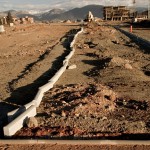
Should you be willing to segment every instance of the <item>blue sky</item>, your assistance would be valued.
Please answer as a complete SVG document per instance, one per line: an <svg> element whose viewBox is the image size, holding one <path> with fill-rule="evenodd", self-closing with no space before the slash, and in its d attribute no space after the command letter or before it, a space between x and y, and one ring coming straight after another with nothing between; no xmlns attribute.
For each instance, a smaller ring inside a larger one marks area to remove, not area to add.
<svg viewBox="0 0 150 150"><path fill-rule="evenodd" d="M68 9L76 7L80 7L91 4L108 5L132 5L132 1L134 0L0 0L0 11L8 10L12 9L19 10L49 10L55 8ZM148 5L148 1L150 0L136 0L136 5L141 6L145 5L146 6Z"/></svg>

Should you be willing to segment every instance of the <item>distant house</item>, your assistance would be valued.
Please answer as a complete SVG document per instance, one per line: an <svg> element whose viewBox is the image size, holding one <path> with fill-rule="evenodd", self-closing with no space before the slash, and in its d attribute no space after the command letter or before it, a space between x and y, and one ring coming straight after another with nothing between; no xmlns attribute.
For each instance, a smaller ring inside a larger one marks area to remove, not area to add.
<svg viewBox="0 0 150 150"><path fill-rule="evenodd" d="M128 10L126 6L116 6L118 7L110 6L106 6L108 7L104 7L103 11L104 15L104 20L109 20L116 21L114 20L118 21L116 20L123 21L129 19L130 19L130 10Z"/></svg>
<svg viewBox="0 0 150 150"><path fill-rule="evenodd" d="M137 13L137 16L135 17L140 18L147 19L148 17L148 11L143 11L145 12Z"/></svg>
<svg viewBox="0 0 150 150"><path fill-rule="evenodd" d="M143 20L147 20L148 18L148 11L140 12L140 13L136 11L136 12L133 13L133 17L134 16L132 21L135 22L139 22Z"/></svg>
<svg viewBox="0 0 150 150"><path fill-rule="evenodd" d="M14 17L13 16L12 21L15 25L20 24L30 24L34 23L34 19L30 17L26 16L25 18L18 18ZM1 17L0 20L1 21L3 25L7 25L8 23L7 17Z"/></svg>
<svg viewBox="0 0 150 150"><path fill-rule="evenodd" d="M34 19L30 17L26 16L27 17L18 19L16 18L14 23L17 24L30 24L34 23Z"/></svg>

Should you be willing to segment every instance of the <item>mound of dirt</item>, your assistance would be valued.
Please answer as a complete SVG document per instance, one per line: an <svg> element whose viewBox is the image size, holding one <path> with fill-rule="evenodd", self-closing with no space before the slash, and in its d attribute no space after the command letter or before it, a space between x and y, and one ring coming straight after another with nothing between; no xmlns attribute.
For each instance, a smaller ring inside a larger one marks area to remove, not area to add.
<svg viewBox="0 0 150 150"><path fill-rule="evenodd" d="M122 98L119 98L117 94L110 89L99 84L75 84L73 85L57 86L50 91L45 94L45 97L37 111L39 112L36 117L39 123L39 127L35 128L24 128L13 137L42 137L46 138L59 137L89 137L116 136L121 135L127 133L149 133L150 131L147 125L146 120L142 118L145 114L148 118L148 110L149 110L147 102L140 102L132 100L129 101ZM140 113L137 117L137 115L140 111ZM129 114L131 115L132 112L132 118Z"/></svg>

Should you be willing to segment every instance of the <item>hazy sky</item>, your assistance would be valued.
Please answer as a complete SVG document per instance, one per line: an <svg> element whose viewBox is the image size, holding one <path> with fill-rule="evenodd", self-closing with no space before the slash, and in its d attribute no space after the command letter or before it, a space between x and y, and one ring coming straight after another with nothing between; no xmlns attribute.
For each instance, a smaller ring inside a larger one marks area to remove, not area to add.
<svg viewBox="0 0 150 150"><path fill-rule="evenodd" d="M76 7L81 7L85 5L91 4L106 5L132 5L133 0L0 0L0 11L13 9L18 10L46 10L56 8L68 9ZM136 5L141 6L145 5L146 6L148 5L148 1L150 0L134 0L136 1Z"/></svg>

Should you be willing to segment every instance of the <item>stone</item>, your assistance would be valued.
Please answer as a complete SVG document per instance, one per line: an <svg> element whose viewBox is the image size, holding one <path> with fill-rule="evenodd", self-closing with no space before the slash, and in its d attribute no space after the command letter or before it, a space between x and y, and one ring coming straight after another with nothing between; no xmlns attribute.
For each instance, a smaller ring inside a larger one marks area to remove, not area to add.
<svg viewBox="0 0 150 150"><path fill-rule="evenodd" d="M102 120L107 120L108 118L104 116L101 120L104 121Z"/></svg>
<svg viewBox="0 0 150 150"><path fill-rule="evenodd" d="M38 122L36 118L35 117L31 117L26 120L26 124L28 128L38 127Z"/></svg>
<svg viewBox="0 0 150 150"><path fill-rule="evenodd" d="M115 44L119 44L119 41L117 40L111 41Z"/></svg>
<svg viewBox="0 0 150 150"><path fill-rule="evenodd" d="M62 105L63 103L64 105L68 103L66 101L62 101Z"/></svg>
<svg viewBox="0 0 150 150"><path fill-rule="evenodd" d="M92 42L94 45L98 45L100 43L99 39L95 38L97 39L93 39Z"/></svg>
<svg viewBox="0 0 150 150"><path fill-rule="evenodd" d="M117 98L115 93L113 93L110 95L110 99L113 101L117 100L115 99Z"/></svg>
<svg viewBox="0 0 150 150"><path fill-rule="evenodd" d="M81 102L79 105L79 107L82 107L83 106Z"/></svg>
<svg viewBox="0 0 150 150"><path fill-rule="evenodd" d="M75 116L78 117L81 115L77 113L76 112Z"/></svg>
<svg viewBox="0 0 150 150"><path fill-rule="evenodd" d="M70 65L70 67L69 65L67 69L71 70L72 69L76 69L78 67L75 65Z"/></svg>
<svg viewBox="0 0 150 150"><path fill-rule="evenodd" d="M66 113L63 109L61 113L62 117L66 117Z"/></svg>
<svg viewBox="0 0 150 150"><path fill-rule="evenodd" d="M124 67L127 69L128 69L132 70L134 68L129 64L127 62L127 65L126 63Z"/></svg>
<svg viewBox="0 0 150 150"><path fill-rule="evenodd" d="M55 118L57 115L58 114L53 113L52 112L51 117Z"/></svg>

